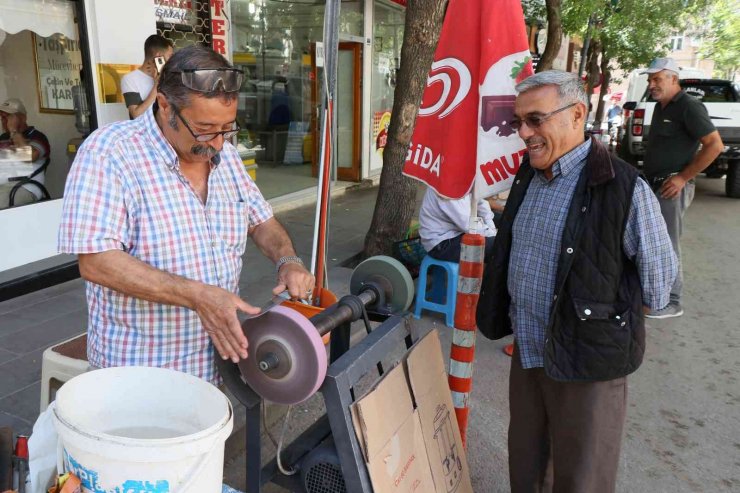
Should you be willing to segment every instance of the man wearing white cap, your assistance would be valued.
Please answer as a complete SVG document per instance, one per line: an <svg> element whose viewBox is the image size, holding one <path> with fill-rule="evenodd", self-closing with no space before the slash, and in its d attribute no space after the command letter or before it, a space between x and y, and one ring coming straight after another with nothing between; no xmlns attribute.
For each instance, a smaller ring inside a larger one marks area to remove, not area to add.
<svg viewBox="0 0 740 493"><path fill-rule="evenodd" d="M33 167L34 171L41 168L50 155L50 146L47 138L42 132L27 124L26 110L23 104L19 99L12 98L5 101L0 107L0 116L3 132L0 136L0 148L17 148L27 146L31 147ZM41 191L33 185L25 185L16 191L14 199L14 206L30 203L41 198ZM0 209L9 207L9 195L16 182L11 181L0 184ZM44 173L42 172L32 177L34 180L42 184L44 183Z"/></svg>
<svg viewBox="0 0 740 493"><path fill-rule="evenodd" d="M679 84L679 68L672 58L656 58L644 73L648 74L648 88L652 97L656 102L649 133L643 171L658 199L671 241L679 261L679 271L671 290L670 304L663 309L650 311L646 316L650 318L668 318L681 316L683 312L681 301L683 279L681 263L680 240L684 213L694 198L694 178L714 161L723 149L723 143L708 114L707 110L699 100L684 93ZM702 148L697 153L700 143Z"/></svg>

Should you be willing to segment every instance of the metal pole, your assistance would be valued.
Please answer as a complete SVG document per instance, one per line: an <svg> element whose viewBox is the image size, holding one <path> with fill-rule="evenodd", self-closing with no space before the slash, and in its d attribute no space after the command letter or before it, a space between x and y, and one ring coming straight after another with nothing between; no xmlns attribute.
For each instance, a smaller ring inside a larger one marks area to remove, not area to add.
<svg viewBox="0 0 740 493"><path fill-rule="evenodd" d="M337 101L337 77L340 9L341 0L326 0L325 7L324 30L325 58L325 69L327 76L328 90L333 100ZM334 151L331 157L331 171L335 181L337 177L337 125L336 108L334 108L333 114L330 122L331 126L331 135L332 139L331 146Z"/></svg>

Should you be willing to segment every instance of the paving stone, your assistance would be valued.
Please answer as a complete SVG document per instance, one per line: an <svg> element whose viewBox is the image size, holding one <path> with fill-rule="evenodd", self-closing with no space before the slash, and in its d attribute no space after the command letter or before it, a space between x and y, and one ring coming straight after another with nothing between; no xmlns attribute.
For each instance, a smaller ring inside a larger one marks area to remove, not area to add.
<svg viewBox="0 0 740 493"><path fill-rule="evenodd" d="M38 417L39 411L40 392L41 384L39 381L17 391L4 398L0 399L0 413L6 413L15 416L24 421L34 423Z"/></svg>
<svg viewBox="0 0 740 493"><path fill-rule="evenodd" d="M74 293L70 292L50 298L42 298L33 303L28 304L22 308L0 315L0 338L8 336L12 334L25 332L26 328L38 325L49 320L77 311L87 311L87 307L83 291L81 294L80 292Z"/></svg>
<svg viewBox="0 0 740 493"><path fill-rule="evenodd" d="M87 326L87 309L81 310L78 307L77 311L60 315L33 326L27 327L15 333L0 337L0 348L16 353L22 354L36 350L43 350L56 343L70 338L85 331Z"/></svg>
<svg viewBox="0 0 740 493"><path fill-rule="evenodd" d="M16 353L9 351L0 348L0 365L1 365L10 361L17 358L19 355Z"/></svg>
<svg viewBox="0 0 740 493"><path fill-rule="evenodd" d="M22 355L15 359L0 365L0 392L0 399L5 397L40 380L41 374L41 366L43 350L37 350Z"/></svg>
<svg viewBox="0 0 740 493"><path fill-rule="evenodd" d="M49 319L51 315L42 310L24 310L23 312L15 311L3 314L0 314L0 338L21 331L30 326L36 325L44 321Z"/></svg>
<svg viewBox="0 0 740 493"><path fill-rule="evenodd" d="M0 427L10 427L16 435L20 434L29 436L33 427L33 423L17 416L0 411Z"/></svg>

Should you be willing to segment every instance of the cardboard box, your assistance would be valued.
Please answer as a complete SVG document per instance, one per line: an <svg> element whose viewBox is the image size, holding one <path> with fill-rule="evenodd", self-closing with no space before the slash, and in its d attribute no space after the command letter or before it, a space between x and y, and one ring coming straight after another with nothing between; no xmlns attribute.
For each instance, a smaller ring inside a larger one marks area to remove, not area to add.
<svg viewBox="0 0 740 493"><path fill-rule="evenodd" d="M375 493L429 492L444 493L472 493L468 467L449 389L439 337L436 331L432 331L413 346L398 365L384 375L374 387L353 405L352 414L356 433L366 461Z"/></svg>

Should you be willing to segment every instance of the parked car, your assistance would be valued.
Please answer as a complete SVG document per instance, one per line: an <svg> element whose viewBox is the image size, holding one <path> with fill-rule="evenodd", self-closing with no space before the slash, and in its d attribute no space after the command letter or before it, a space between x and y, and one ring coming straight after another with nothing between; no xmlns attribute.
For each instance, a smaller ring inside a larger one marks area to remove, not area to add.
<svg viewBox="0 0 740 493"><path fill-rule="evenodd" d="M731 81L718 79L680 79L680 85L685 92L703 102L713 123L719 132L725 146L724 152L703 172L709 177L721 177L727 174L726 193L729 197L740 198L740 87ZM645 143L650 133L650 124L655 104L647 90L639 103L625 103L624 107L630 111L630 115L626 122L625 131L619 151L621 157L636 166L640 166L645 153Z"/></svg>

